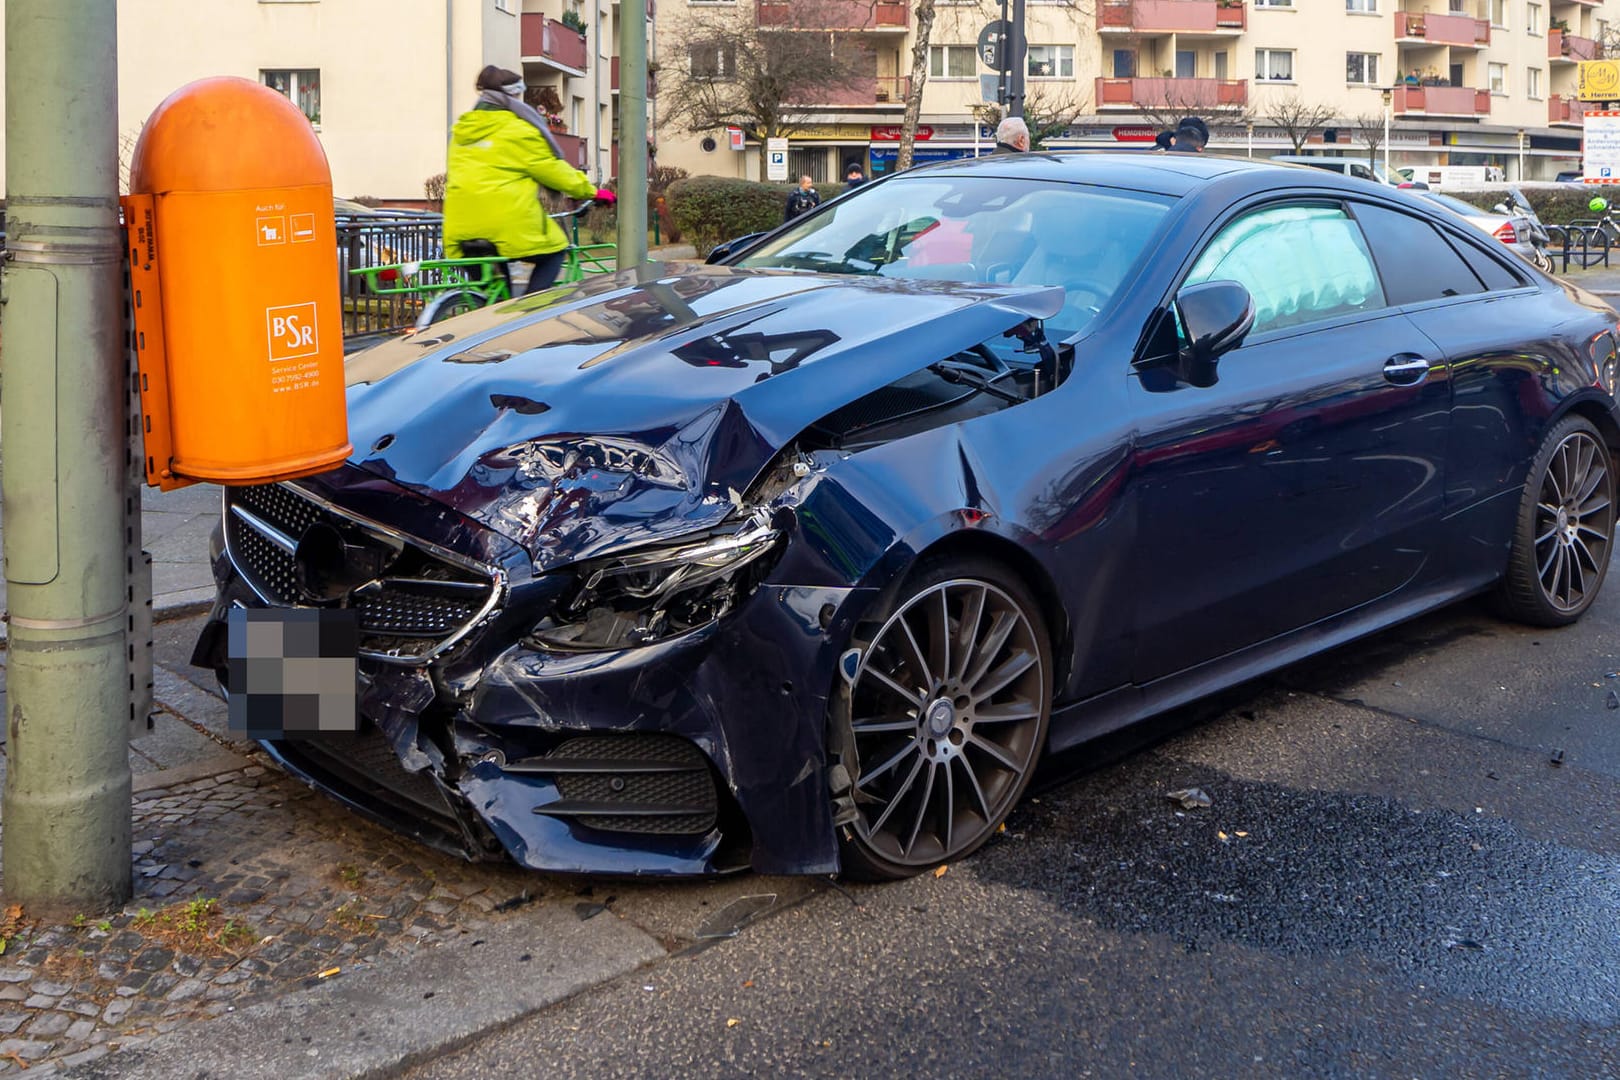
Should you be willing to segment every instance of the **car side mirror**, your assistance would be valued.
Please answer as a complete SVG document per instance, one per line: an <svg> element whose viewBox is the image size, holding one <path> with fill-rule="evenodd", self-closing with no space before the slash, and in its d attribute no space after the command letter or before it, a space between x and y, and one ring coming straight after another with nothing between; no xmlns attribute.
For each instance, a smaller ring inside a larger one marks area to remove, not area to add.
<svg viewBox="0 0 1620 1080"><path fill-rule="evenodd" d="M729 257L765 235L765 231L759 231L731 239L715 246L705 260L706 264L716 264Z"/></svg>
<svg viewBox="0 0 1620 1080"><path fill-rule="evenodd" d="M1493 206L1493 212L1506 216L1511 214L1511 212L1505 203L1499 202Z"/></svg>
<svg viewBox="0 0 1620 1080"><path fill-rule="evenodd" d="M1254 301L1245 287L1233 281L1211 281L1183 288L1177 295L1175 305L1186 339L1180 358L1180 374L1185 381L1196 387L1211 387L1217 380L1216 364L1219 357L1239 346L1252 327L1255 317Z"/></svg>

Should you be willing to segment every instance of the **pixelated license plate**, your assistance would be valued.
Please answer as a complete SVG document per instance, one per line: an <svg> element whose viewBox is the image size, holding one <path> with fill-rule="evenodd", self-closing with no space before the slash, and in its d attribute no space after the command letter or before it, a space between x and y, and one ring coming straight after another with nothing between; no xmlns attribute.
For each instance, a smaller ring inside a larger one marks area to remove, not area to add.
<svg viewBox="0 0 1620 1080"><path fill-rule="evenodd" d="M227 616L227 684L230 688L229 724L232 731L253 739L307 738L329 733L356 731L358 624L354 610L285 608L257 609L234 608Z"/></svg>

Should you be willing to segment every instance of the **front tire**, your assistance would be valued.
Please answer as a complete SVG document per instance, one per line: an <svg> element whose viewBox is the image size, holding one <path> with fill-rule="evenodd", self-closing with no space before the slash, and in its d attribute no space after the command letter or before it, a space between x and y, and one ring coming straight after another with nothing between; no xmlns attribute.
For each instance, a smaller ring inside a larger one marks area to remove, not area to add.
<svg viewBox="0 0 1620 1080"><path fill-rule="evenodd" d="M424 330L436 323L486 306L488 302L483 293L473 289L453 289L436 295L424 306L415 323L416 330Z"/></svg>
<svg viewBox="0 0 1620 1080"><path fill-rule="evenodd" d="M1570 414L1552 428L1533 461L1526 482L1500 599L1507 616L1534 626L1555 627L1575 623L1594 602L1607 572L1616 519L1614 466L1610 451L1598 430L1587 419Z"/></svg>
<svg viewBox="0 0 1620 1080"><path fill-rule="evenodd" d="M841 832L844 873L863 880L898 880L972 853L995 833L1026 788L1046 742L1052 691L1051 645L1039 605L1018 577L984 558L926 559L909 578L863 645L853 679L834 700L834 723L846 726L856 762L853 796L858 817Z"/></svg>

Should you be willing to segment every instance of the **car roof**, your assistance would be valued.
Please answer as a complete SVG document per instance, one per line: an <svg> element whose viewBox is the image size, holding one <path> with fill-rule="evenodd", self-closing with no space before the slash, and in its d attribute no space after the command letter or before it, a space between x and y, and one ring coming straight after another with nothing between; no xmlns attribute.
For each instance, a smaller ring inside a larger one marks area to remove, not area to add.
<svg viewBox="0 0 1620 1080"><path fill-rule="evenodd" d="M894 175L976 175L1095 184L1173 196L1184 196L1212 181L1248 176L1258 181L1275 177L1276 167L1264 160L1221 155L1170 152L1069 150L1000 154L928 164ZM1315 174L1311 182L1332 185L1335 176L1320 169L1299 169L1300 174Z"/></svg>
<svg viewBox="0 0 1620 1080"><path fill-rule="evenodd" d="M1269 159L1273 162L1292 163L1317 163L1356 164L1369 165L1365 158L1341 155L1277 155Z"/></svg>

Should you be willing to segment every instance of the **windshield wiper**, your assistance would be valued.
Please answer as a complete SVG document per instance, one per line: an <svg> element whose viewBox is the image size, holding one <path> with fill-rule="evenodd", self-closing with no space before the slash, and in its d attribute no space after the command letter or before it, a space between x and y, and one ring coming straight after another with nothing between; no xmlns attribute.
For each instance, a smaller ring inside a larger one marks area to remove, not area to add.
<svg viewBox="0 0 1620 1080"><path fill-rule="evenodd" d="M996 386L977 369L954 364L948 361L940 361L928 366L928 370L936 374L945 381L954 385L964 385L1014 404L1025 402L1030 399Z"/></svg>

